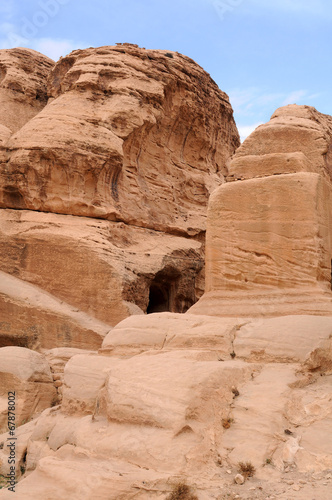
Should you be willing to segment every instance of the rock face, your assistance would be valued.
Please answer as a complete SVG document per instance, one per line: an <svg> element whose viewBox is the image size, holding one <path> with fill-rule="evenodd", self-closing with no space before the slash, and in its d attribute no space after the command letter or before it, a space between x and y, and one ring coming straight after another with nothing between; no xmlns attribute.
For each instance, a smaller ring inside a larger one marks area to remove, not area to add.
<svg viewBox="0 0 332 500"><path fill-rule="evenodd" d="M248 321L215 317L163 313L127 318L107 335L100 353L77 353L63 350L47 353L48 359L71 358L63 369L63 405L48 410L17 432L22 468L28 471L16 487L17 494L28 500L35 498L91 500L95 498L114 500L167 498L178 483L185 480L201 499L221 499L225 492L251 499L254 487L260 500L276 494L283 500L311 498L314 489L317 498L328 500L332 462L330 433L332 408L329 380L331 372L331 317L296 316ZM239 462L248 463L256 470L252 478L242 474L244 481L236 481ZM4 453L0 453L0 474L6 474L7 466ZM0 498L9 499L9 492L2 491ZM298 488L299 496L294 495L293 484Z"/></svg>
<svg viewBox="0 0 332 500"><path fill-rule="evenodd" d="M5 208L24 209L102 218L174 233L199 234L205 227L206 207L209 194L222 180L227 171L226 164L240 142L228 98L196 63L180 54L146 50L127 45L75 51L58 62L49 75L48 84L49 101L45 108L8 141L7 148L11 152L0 177L0 207Z"/></svg>
<svg viewBox="0 0 332 500"><path fill-rule="evenodd" d="M332 120L312 108L291 106L277 110L270 123L259 128L239 149L231 165L226 164L237 139L227 99L199 67L181 55L126 46L77 51L58 62L49 77L48 89L54 99L13 136L7 127L1 129L3 159L0 181L3 208L0 213L0 342L23 345L0 348L0 500L12 498L6 478L9 472L8 393L17 391L15 493L26 500L93 500L170 499L183 487L200 500L288 498L330 500L332 460L332 405L330 378L332 373L331 212L331 166ZM202 263L205 201L208 190L223 181L228 180L212 193L208 217L206 294L184 315L176 312L185 312L202 290ZM219 142L220 128L227 146Z"/></svg>
<svg viewBox="0 0 332 500"><path fill-rule="evenodd" d="M184 238L142 228L136 228L120 223L70 216L38 213L31 211L0 210L0 268L7 274L11 275L52 295L54 300L62 301L86 314L110 326L102 327L105 334L113 326L131 314L164 310L184 313L196 300L196 296L201 293L200 274L203 267L203 244L195 239ZM52 335L49 329L49 338L42 342L46 348L60 346L58 342L52 344ZM98 346L84 343L88 349ZM24 302L27 295L23 295L20 300ZM74 347L80 347L75 343Z"/></svg>
<svg viewBox="0 0 332 500"><path fill-rule="evenodd" d="M36 414L51 406L56 398L56 392L53 382L49 365L43 356L30 350L18 347L5 347L0 349L0 392L1 409L0 416L0 429L1 433L5 432L8 428L8 403L10 394L15 404L11 411L10 415L15 416L9 420L18 426L30 419Z"/></svg>
<svg viewBox="0 0 332 500"><path fill-rule="evenodd" d="M48 99L47 94L47 78L55 63L47 57L32 50L19 49L0 50L0 146L5 144L11 135L21 129L24 125L41 111L46 104Z"/></svg>
<svg viewBox="0 0 332 500"><path fill-rule="evenodd" d="M240 147L230 165L228 182L216 190L210 198L208 219L206 264L207 270L206 292L203 299L190 310L194 313L203 314L240 316L291 314L332 314L331 273L332 244L331 181L332 118L321 114L311 107L291 105L276 111L268 124L260 126Z"/></svg>
<svg viewBox="0 0 332 500"><path fill-rule="evenodd" d="M4 272L0 272L0 347L12 345L38 350L51 348L56 345L89 349L98 349L110 327L60 300L35 286L31 285Z"/></svg>
<svg viewBox="0 0 332 500"><path fill-rule="evenodd" d="M3 283L1 311L6 320L1 325L2 345L15 344L41 349L61 346L97 349L107 331L129 315L160 311L184 312L196 302L204 290L204 240L207 201L211 191L224 181L229 160L240 142L228 98L216 85L206 72L190 59L177 53L140 49L136 46L126 45L76 51L56 63L33 51L24 49L0 51L5 76L0 89L12 107L10 112L4 107L0 130L0 271L21 280L23 289L26 283L36 286L40 295L46 292L39 305L30 303L26 296L15 297ZM17 117L15 124L5 120L9 117ZM51 319L49 330L43 325ZM52 295L47 305L47 293Z"/></svg>

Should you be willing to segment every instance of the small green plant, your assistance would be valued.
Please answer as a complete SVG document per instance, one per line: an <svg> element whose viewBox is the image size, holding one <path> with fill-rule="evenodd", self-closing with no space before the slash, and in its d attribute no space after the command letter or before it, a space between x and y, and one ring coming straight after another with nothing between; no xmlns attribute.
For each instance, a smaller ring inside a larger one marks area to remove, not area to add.
<svg viewBox="0 0 332 500"><path fill-rule="evenodd" d="M266 464L269 465L273 464L272 463L272 459L271 458L267 458L266 460Z"/></svg>
<svg viewBox="0 0 332 500"><path fill-rule="evenodd" d="M230 353L230 356L234 359L236 357L236 353L233 351L234 352Z"/></svg>
<svg viewBox="0 0 332 500"><path fill-rule="evenodd" d="M173 54L172 54L168 52L164 54L166 55L165 56L170 58L174 58Z"/></svg>
<svg viewBox="0 0 332 500"><path fill-rule="evenodd" d="M187 484L183 483L180 483L175 486L173 490L167 498L167 500L198 500L197 496L193 494L191 489Z"/></svg>
<svg viewBox="0 0 332 500"><path fill-rule="evenodd" d="M246 479L250 477L254 476L255 472L255 467L250 463L252 462L239 462L238 466L239 470L239 471L244 477Z"/></svg>

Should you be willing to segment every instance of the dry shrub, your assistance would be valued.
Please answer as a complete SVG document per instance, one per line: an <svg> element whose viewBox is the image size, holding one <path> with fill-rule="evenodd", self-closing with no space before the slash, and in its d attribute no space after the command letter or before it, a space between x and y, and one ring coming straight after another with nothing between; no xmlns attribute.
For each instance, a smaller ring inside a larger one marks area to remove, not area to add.
<svg viewBox="0 0 332 500"><path fill-rule="evenodd" d="M191 489L187 484L183 483L179 483L179 484L175 486L172 492L167 498L167 500L198 500L198 497L192 493Z"/></svg>
<svg viewBox="0 0 332 500"><path fill-rule="evenodd" d="M229 429L234 420L231 418L226 418L222 420L222 425L224 429Z"/></svg>
<svg viewBox="0 0 332 500"><path fill-rule="evenodd" d="M255 472L255 467L249 462L239 462L238 467L239 467L239 471L244 477L246 479L250 477L254 476Z"/></svg>

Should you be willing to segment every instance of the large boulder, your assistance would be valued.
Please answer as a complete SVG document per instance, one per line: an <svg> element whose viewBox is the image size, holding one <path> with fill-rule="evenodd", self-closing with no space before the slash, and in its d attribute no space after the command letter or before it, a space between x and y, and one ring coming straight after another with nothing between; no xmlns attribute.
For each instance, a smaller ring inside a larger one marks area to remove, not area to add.
<svg viewBox="0 0 332 500"><path fill-rule="evenodd" d="M208 213L206 249L206 287L204 297L190 309L192 313L225 316L268 316L299 314L332 315L331 270L331 257L332 217L331 206L332 186L331 181L332 117L320 113L312 107L291 105L277 110L268 123L259 127L241 146L230 164L228 182L217 188L210 199Z"/></svg>
<svg viewBox="0 0 332 500"><path fill-rule="evenodd" d="M205 228L206 206L210 192L222 182L226 164L240 143L227 95L221 91L207 73L192 60L177 53L142 49L127 45L75 51L60 60L49 75L48 86L49 101L46 107L9 140L10 158L0 176L0 207L5 208L17 208L103 218L175 233L198 234Z"/></svg>
<svg viewBox="0 0 332 500"><path fill-rule="evenodd" d="M0 432L5 432L8 427L9 395L15 394L11 400L15 402L15 409L11 410L14 415L14 421L16 426L20 425L45 409L51 406L56 399L56 393L49 365L44 357L40 354L25 348L13 347L5 347L0 349L0 399L1 403L0 422Z"/></svg>

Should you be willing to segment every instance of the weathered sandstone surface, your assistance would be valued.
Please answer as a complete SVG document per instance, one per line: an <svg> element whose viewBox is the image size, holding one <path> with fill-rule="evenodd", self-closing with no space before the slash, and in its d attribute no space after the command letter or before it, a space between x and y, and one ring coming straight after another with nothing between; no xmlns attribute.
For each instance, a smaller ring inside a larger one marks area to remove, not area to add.
<svg viewBox="0 0 332 500"><path fill-rule="evenodd" d="M109 333L99 354L92 352L88 354L61 351L52 353L53 359L74 355L65 366L63 377L63 400L61 405L44 411L41 416L18 429L18 447L25 474L17 486L17 493L26 499L55 500L65 497L75 499L166 499L178 481L186 480L200 500L221 499L237 495L245 499L267 499L270 495L282 499L304 500L314 494L322 500L328 500L332 465L330 434L332 410L330 383L332 368L331 343L332 321L331 317L295 316L249 321L202 316L163 313L127 318ZM234 485L239 461L250 462L256 469L256 474L242 485ZM5 450L0 456L0 474L7 474L6 454ZM0 498L11 498L4 491Z"/></svg>
<svg viewBox="0 0 332 500"><path fill-rule="evenodd" d="M6 273L29 284L34 285L46 292L44 304L47 308L46 296L51 294L54 299L72 306L73 310L90 316L108 325L104 333L130 314L143 314L149 306L177 312L185 312L202 292L201 273L203 266L203 253L202 242L192 239L167 234L142 228L136 228L123 224L88 218L41 213L30 211L0 210L0 269ZM46 348L60 346L59 342L52 343L53 334L50 330ZM24 302L29 297L26 293L20 300ZM56 304L49 302L49 308L54 308ZM91 345L87 348L99 348ZM7 313L4 307L3 314Z"/></svg>
<svg viewBox="0 0 332 500"><path fill-rule="evenodd" d="M8 429L8 397L10 393L14 397L10 400L15 402L15 409L12 408L10 415L15 416L9 420L17 426L25 423L28 420L45 409L50 407L56 398L56 390L54 386L49 364L42 355L28 349L13 346L0 348L0 431L3 432Z"/></svg>
<svg viewBox="0 0 332 500"><path fill-rule="evenodd" d="M41 111L47 102L47 78L55 63L47 57L32 50L16 48L18 49L0 50L0 147L5 146L7 141L11 135L21 129L24 125Z"/></svg>
<svg viewBox="0 0 332 500"><path fill-rule="evenodd" d="M332 480L332 375L331 208L330 147L332 135L331 119L311 108L291 106L277 110L269 124L261 127L241 146L231 164L227 164L237 139L226 110L224 99L203 71L181 55L126 46L76 51L53 68L48 84L53 100L6 143L7 164L1 171L0 188L5 208L0 212L0 313L12 318L1 322L2 338L40 351L11 347L0 348L1 423L0 448L0 485L9 471L6 425L7 391L18 390L17 413L19 426L16 431L16 495L25 500L149 500L169 500L178 483L187 482L198 500L255 499L330 500ZM222 183L212 195L208 214L206 294L184 315L203 290L202 266L205 194L188 208L190 187L204 185L206 190ZM227 139L227 147L219 148L218 129ZM194 103L194 92L201 107L207 101L207 117ZM0 499L9 500L14 494L3 488ZM239 461L252 468L252 477L247 477ZM179 209L181 188L187 219ZM70 136L71 148L60 147ZM54 135L56 123L64 124Z"/></svg>
<svg viewBox="0 0 332 500"><path fill-rule="evenodd" d="M208 216L206 266L207 279L204 298L191 309L191 313L227 316L271 316L285 314L332 314L331 275L332 243L331 182L332 118L306 106L291 105L277 110L272 117L270 122L257 128L238 150L229 168L228 182L216 189L210 199Z"/></svg>
<svg viewBox="0 0 332 500"><path fill-rule="evenodd" d="M226 166L240 141L227 95L221 91L206 72L190 59L177 53L141 49L128 43L120 46L76 51L56 63L33 51L24 49L0 51L3 74L0 90L5 101L9 90L11 111L4 108L0 132L0 269L7 277L3 280L1 298L0 345L19 345L39 349L63 346L97 349L110 328L131 314L159 311L185 312L204 292L204 241L207 201L211 191L225 180ZM14 287L8 287L8 274L22 281L16 297ZM17 117L15 124L6 121L8 117ZM24 284L33 285L39 289L27 288ZM40 300L30 301L37 294Z"/></svg>
<svg viewBox="0 0 332 500"><path fill-rule="evenodd" d="M222 180L227 171L225 166L239 144L239 139L228 98L217 86L205 71L190 59L177 53L146 50L127 45L75 51L58 62L48 76L48 105L6 142L8 154L1 170L0 183L0 207L5 208L24 209L102 218L174 233L199 234L205 227L206 207L209 194Z"/></svg>

